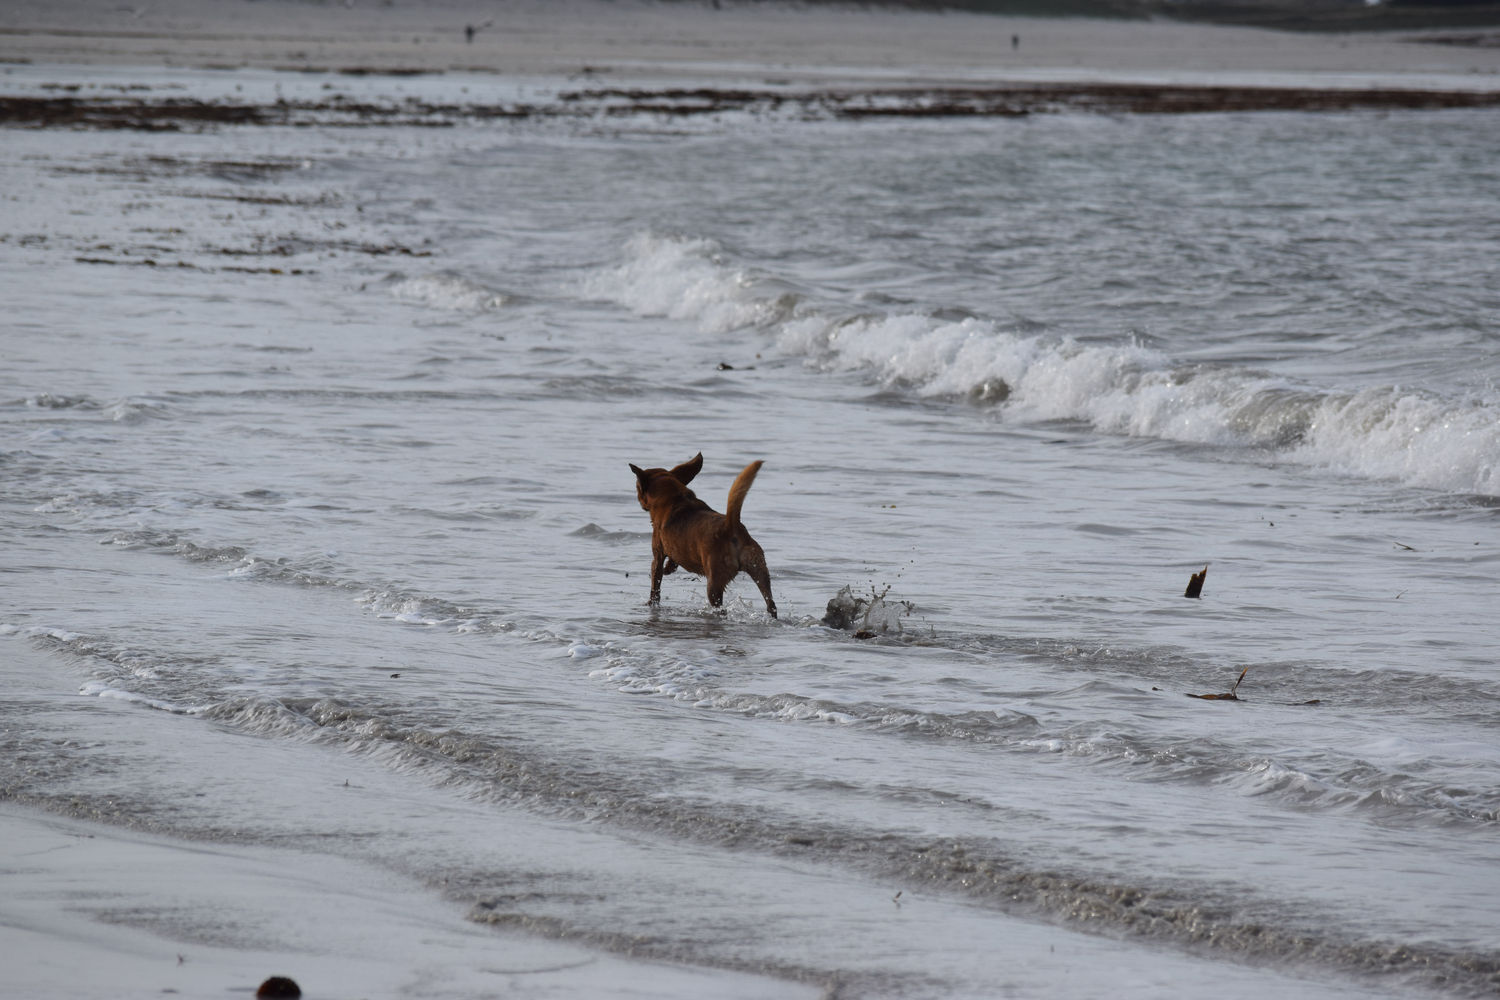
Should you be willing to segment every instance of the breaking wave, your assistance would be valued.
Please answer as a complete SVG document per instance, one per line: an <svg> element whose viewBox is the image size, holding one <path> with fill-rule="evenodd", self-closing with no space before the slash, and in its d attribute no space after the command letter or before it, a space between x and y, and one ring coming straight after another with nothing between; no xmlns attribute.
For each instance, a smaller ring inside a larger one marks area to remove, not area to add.
<svg viewBox="0 0 1500 1000"><path fill-rule="evenodd" d="M389 293L398 300L440 309L464 312L482 312L502 307L510 298L503 293L450 272L439 272L431 274L415 276L393 274L387 279Z"/></svg>
<svg viewBox="0 0 1500 1000"><path fill-rule="evenodd" d="M712 240L641 235L627 243L623 262L592 277L585 291L642 313L691 322L712 333L754 327L774 335L778 348L822 371L861 374L888 389L920 397L964 399L998 408L1014 421L1078 420L1106 433L1257 452L1350 476L1399 482L1413 487L1468 494L1500 495L1500 397L1451 398L1419 387L1374 385L1348 390L1316 386L1272 373L1228 364L1185 363L1151 347L1132 342L1086 343L1070 337L1031 333L990 318L919 311L873 310L814 300L782 280L733 263Z"/></svg>

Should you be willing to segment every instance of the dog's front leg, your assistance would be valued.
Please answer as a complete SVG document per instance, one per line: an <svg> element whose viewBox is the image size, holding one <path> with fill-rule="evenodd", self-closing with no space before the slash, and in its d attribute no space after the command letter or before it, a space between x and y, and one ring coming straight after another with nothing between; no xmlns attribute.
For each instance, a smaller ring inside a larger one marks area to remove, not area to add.
<svg viewBox="0 0 1500 1000"><path fill-rule="evenodd" d="M727 585L727 581L710 576L707 585L707 596L710 606L718 608L723 607L723 596Z"/></svg>
<svg viewBox="0 0 1500 1000"><path fill-rule="evenodd" d="M651 576L651 587L648 603L653 606L660 603L660 584L665 571L665 566L669 561L662 547L654 541L652 549Z"/></svg>

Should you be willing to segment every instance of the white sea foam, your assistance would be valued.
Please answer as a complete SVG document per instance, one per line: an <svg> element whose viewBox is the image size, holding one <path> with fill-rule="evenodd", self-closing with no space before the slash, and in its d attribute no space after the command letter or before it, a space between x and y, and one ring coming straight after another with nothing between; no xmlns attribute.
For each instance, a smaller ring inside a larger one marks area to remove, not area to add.
<svg viewBox="0 0 1500 1000"><path fill-rule="evenodd" d="M854 312L845 305L788 298L778 281L727 261L721 248L709 240L643 235L627 242L623 262L594 276L588 291L644 314L690 321L709 333L756 326L774 335L779 349L825 371L864 373L887 387L925 397L968 398L977 402L1003 404L1006 417L1019 421L1080 420L1103 432L1230 448L1251 448L1345 475L1398 481L1410 486L1463 493L1500 495L1500 398L1452 399L1418 388L1379 384L1354 391L1334 390L1243 367L1186 363L1133 342L1085 343L1074 338L1031 334L982 316L954 320L922 311Z"/></svg>
<svg viewBox="0 0 1500 1000"><path fill-rule="evenodd" d="M393 275L389 287L390 294L399 300L441 309L468 312L480 312L501 307L509 300L503 293L450 272L440 272L412 277Z"/></svg>
<svg viewBox="0 0 1500 1000"><path fill-rule="evenodd" d="M1368 388L1352 394L1330 394L1320 399L1313 413L1312 429L1297 451L1299 457L1350 474L1395 479L1414 486L1500 496L1500 405L1491 400L1450 401L1419 390L1392 386Z"/></svg>
<svg viewBox="0 0 1500 1000"><path fill-rule="evenodd" d="M160 403L142 398L122 398L105 405L102 411L108 419L120 422L137 422L149 419L158 419L170 416L167 407Z"/></svg>
<svg viewBox="0 0 1500 1000"><path fill-rule="evenodd" d="M639 314L692 321L710 332L720 332L775 321L793 304L786 295L773 295L748 270L728 264L719 245L712 240L640 234L628 241L622 263L592 275L584 284L585 294L626 305Z"/></svg>
<svg viewBox="0 0 1500 1000"><path fill-rule="evenodd" d="M190 714L198 709L182 707L163 700L153 698L114 686L102 681L89 681L81 685L79 693L83 696L122 701L133 704L137 704L176 714Z"/></svg>
<svg viewBox="0 0 1500 1000"><path fill-rule="evenodd" d="M28 636L53 639L61 643L69 644L78 642L84 638L81 634L67 630L40 626L33 626L24 630Z"/></svg>

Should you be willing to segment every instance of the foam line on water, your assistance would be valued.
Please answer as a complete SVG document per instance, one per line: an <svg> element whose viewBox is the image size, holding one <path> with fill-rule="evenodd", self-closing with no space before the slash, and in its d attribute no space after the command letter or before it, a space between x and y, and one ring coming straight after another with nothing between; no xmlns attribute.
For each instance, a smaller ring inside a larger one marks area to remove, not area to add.
<svg viewBox="0 0 1500 1000"><path fill-rule="evenodd" d="M681 320L713 334L755 327L773 336L779 349L826 373L858 373L892 390L923 397L964 399L1000 407L1006 419L1019 421L1078 420L1106 433L1257 452L1354 477L1395 481L1414 487L1467 494L1500 495L1500 397L1452 398L1421 387L1386 384L1339 390L1233 364L1189 363L1134 342L1087 342L1073 337L1023 332L1002 321L981 316L955 318L917 309L882 311L790 292L791 282L735 262L711 239L644 234L627 241L621 262L588 276L584 293L620 304L639 314Z"/></svg>

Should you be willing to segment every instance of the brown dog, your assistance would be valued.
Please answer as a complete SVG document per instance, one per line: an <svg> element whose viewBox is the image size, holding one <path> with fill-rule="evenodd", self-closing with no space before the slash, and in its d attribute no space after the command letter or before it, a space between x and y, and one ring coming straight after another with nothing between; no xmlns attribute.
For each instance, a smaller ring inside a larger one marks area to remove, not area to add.
<svg viewBox="0 0 1500 1000"><path fill-rule="evenodd" d="M710 606L721 607L726 586L741 570L751 576L759 588L771 617L777 616L763 550L739 521L742 504L763 462L751 462L739 474L730 488L725 514L718 514L686 487L702 468L702 453L670 470L659 468L646 470L630 465L637 478L638 503L649 513L653 524L650 604L659 604L661 578L679 567L707 578L707 594Z"/></svg>

